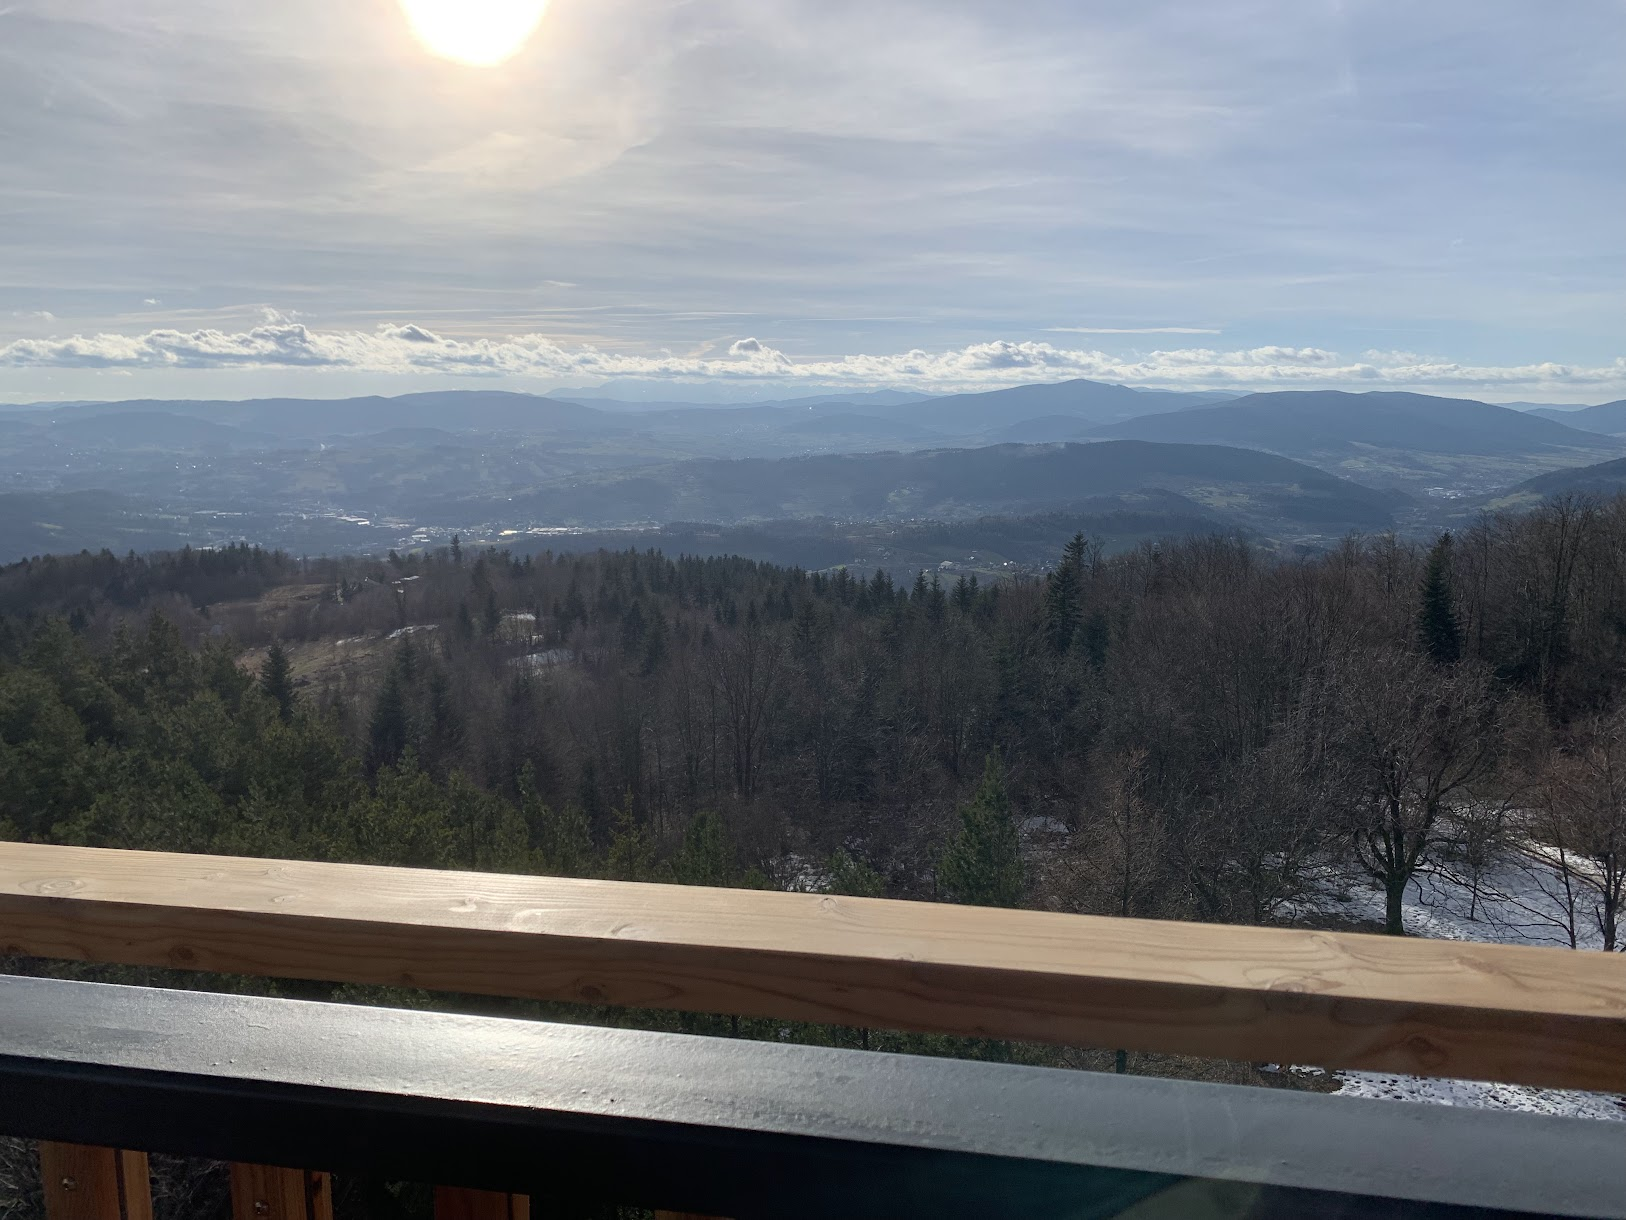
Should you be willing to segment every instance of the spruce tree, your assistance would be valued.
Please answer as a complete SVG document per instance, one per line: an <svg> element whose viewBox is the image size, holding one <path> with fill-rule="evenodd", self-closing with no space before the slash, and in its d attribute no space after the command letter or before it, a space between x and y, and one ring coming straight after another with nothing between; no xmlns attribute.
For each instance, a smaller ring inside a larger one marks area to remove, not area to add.
<svg viewBox="0 0 1626 1220"><path fill-rule="evenodd" d="M1003 765L997 752L990 751L986 761L984 775L971 801L959 809L960 827L943 852L938 875L941 889L951 900L969 905L1015 907L1021 901L1024 885L1018 833L1012 816Z"/></svg>
<svg viewBox="0 0 1626 1220"><path fill-rule="evenodd" d="M367 761L372 770L395 763L402 755L408 743L409 731L407 704L397 666L392 666L386 673L370 722Z"/></svg>
<svg viewBox="0 0 1626 1220"><path fill-rule="evenodd" d="M1423 579L1418 617L1418 636L1421 649L1436 665L1447 666L1459 660L1462 652L1462 631L1454 609L1450 578L1452 550L1452 535L1445 531L1430 552Z"/></svg>
<svg viewBox="0 0 1626 1220"><path fill-rule="evenodd" d="M277 705L279 716L285 724L292 721L296 698L291 675L291 666L286 653L279 642L273 642L261 667L259 678L259 686L263 693Z"/></svg>
<svg viewBox="0 0 1626 1220"><path fill-rule="evenodd" d="M1086 543L1082 533L1077 533L1064 549L1062 561L1048 577L1045 600L1045 627L1047 637L1054 651L1060 653L1067 651L1077 629L1082 607L1083 565Z"/></svg>

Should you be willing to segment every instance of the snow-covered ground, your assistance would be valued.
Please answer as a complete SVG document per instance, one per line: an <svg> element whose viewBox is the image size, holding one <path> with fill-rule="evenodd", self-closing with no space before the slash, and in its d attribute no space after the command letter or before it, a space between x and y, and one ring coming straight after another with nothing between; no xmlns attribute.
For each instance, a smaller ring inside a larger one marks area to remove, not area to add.
<svg viewBox="0 0 1626 1220"><path fill-rule="evenodd" d="M1481 1082L1431 1079L1392 1074L1341 1071L1335 1074L1342 1083L1336 1092L1341 1095L1506 1110L1530 1111L1548 1114L1626 1121L1626 1097L1570 1090L1545 1089Z"/></svg>
<svg viewBox="0 0 1626 1220"><path fill-rule="evenodd" d="M1408 892L1403 913L1409 934L1433 938L1551 946L1557 951L1569 951L1567 905L1557 876L1535 859L1496 867L1481 878L1477 900L1469 883L1448 870L1419 876ZM1419 1078L1396 1074L1338 1071L1342 1095L1534 1112L1626 1121L1626 1096L1476 1082ZM1380 890L1354 884L1346 888L1331 887L1316 908L1354 920L1383 923L1385 898ZM1575 916L1576 944L1583 949L1598 949L1602 940L1584 901L1578 901Z"/></svg>

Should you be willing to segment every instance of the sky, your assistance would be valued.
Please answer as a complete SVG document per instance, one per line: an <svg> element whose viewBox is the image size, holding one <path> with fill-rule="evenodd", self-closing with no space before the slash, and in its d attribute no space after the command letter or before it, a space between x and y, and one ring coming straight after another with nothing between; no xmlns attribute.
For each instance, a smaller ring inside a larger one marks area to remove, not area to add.
<svg viewBox="0 0 1626 1220"><path fill-rule="evenodd" d="M1626 395L1626 1L1452 0L551 0L527 42L501 64L480 68L435 55L394 0L0 0L0 400L353 395L452 387L541 390L633 380L674 394L763 395L834 385L954 391L1077 377L1167 388L1406 388L1501 401L1593 403ZM468 21L502 0L418 0Z"/></svg>

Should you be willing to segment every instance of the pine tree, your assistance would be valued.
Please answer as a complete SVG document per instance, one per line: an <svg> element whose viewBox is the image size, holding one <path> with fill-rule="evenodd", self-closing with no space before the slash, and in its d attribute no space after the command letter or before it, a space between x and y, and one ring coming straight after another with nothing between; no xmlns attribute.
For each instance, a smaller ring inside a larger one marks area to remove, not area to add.
<svg viewBox="0 0 1626 1220"><path fill-rule="evenodd" d="M1460 659L1462 648L1462 631L1454 609L1450 578L1452 551L1452 535L1445 531L1430 552L1421 589L1421 602L1418 615L1418 636L1421 649L1437 666L1448 666Z"/></svg>
<svg viewBox="0 0 1626 1220"><path fill-rule="evenodd" d="M259 678L259 686L263 693L277 705L279 716L285 724L292 721L296 697L293 684L289 659L280 642L273 642L261 667Z"/></svg>
<svg viewBox="0 0 1626 1220"><path fill-rule="evenodd" d="M988 753L984 775L971 801L959 809L960 827L947 846L940 862L938 878L941 889L951 900L970 905L1012 907L1019 905L1024 885L1018 833L1012 816L1003 765L997 752Z"/></svg>

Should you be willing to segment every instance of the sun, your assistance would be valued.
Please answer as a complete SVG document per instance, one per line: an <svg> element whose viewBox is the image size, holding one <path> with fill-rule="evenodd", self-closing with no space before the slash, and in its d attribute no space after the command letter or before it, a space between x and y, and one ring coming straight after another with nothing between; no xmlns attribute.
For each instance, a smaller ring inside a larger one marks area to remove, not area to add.
<svg viewBox="0 0 1626 1220"><path fill-rule="evenodd" d="M429 51L441 57L472 66L489 67L504 61L520 50L539 23L549 0L400 0L401 7L414 33Z"/></svg>

